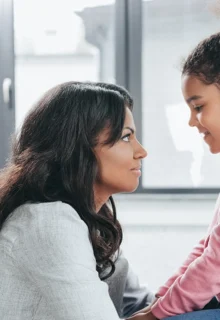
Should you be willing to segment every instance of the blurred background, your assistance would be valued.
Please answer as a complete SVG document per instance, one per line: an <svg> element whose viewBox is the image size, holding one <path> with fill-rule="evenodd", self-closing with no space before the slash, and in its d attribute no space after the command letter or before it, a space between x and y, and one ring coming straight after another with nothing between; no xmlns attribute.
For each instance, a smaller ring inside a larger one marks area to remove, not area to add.
<svg viewBox="0 0 220 320"><path fill-rule="evenodd" d="M140 186L134 194L125 194L116 196L118 215L124 230L124 238L123 247L126 255L142 282L147 283L153 290L157 289L178 266L192 248L205 234L208 224L212 218L215 200L219 192L220 181L218 175L220 164L220 155L211 155L196 130L188 127L188 109L181 94L180 84L181 76L181 64L187 55L200 40L220 30L220 1L203 0L70 0L0 0L0 168L3 167L9 155L11 134L21 126L24 116L41 94L54 85L68 80L85 80L110 82L122 85L130 91L135 100L134 113L138 137L148 152L148 156L143 162L143 171Z"/></svg>

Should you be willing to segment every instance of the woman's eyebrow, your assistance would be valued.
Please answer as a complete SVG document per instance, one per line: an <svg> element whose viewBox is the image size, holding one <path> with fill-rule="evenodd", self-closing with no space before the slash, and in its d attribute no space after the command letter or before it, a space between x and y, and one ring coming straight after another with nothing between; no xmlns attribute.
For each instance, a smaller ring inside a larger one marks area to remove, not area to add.
<svg viewBox="0 0 220 320"><path fill-rule="evenodd" d="M123 130L125 129L129 129L132 133L133 135L135 131L133 128L129 127L124 127Z"/></svg>

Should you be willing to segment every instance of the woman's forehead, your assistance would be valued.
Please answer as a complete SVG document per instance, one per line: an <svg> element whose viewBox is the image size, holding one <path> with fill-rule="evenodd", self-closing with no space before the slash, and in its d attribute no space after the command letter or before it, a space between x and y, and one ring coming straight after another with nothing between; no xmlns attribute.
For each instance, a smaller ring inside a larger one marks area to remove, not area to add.
<svg viewBox="0 0 220 320"><path fill-rule="evenodd" d="M131 111L128 107L126 108L125 119L124 126L128 126L126 125L134 127L134 121L133 116Z"/></svg>

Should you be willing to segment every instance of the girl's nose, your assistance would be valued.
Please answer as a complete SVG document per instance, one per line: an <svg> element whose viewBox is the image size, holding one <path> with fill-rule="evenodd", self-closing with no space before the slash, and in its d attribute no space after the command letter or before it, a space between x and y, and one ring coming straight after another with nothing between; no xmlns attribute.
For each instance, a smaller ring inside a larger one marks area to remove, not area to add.
<svg viewBox="0 0 220 320"><path fill-rule="evenodd" d="M189 124L190 127L195 127L198 123L198 121L195 115L191 114L189 120L188 124Z"/></svg>

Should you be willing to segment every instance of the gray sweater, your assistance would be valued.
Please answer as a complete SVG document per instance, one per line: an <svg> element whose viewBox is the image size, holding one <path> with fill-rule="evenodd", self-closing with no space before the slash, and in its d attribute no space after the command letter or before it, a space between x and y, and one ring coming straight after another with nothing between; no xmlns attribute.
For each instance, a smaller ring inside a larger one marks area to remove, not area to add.
<svg viewBox="0 0 220 320"><path fill-rule="evenodd" d="M128 316L149 304L154 299L154 295L145 288L140 286L137 278L131 271L127 261L121 253L116 263L116 271L106 282L101 281L96 270L96 263L86 224L80 218L76 211L70 206L61 202L53 202L49 203L27 204L20 206L8 217L0 233L0 320L117 320Z"/></svg>

